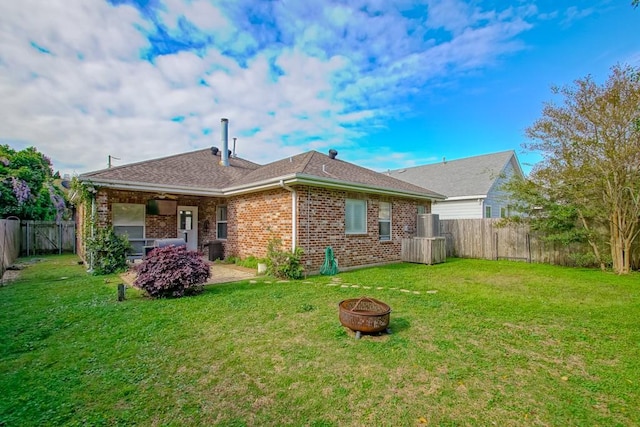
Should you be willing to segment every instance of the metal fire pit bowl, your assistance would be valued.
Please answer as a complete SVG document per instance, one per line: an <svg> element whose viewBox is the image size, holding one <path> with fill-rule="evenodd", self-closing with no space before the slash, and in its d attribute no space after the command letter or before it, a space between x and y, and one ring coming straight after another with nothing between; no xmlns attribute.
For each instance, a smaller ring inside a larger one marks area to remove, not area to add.
<svg viewBox="0 0 640 427"><path fill-rule="evenodd" d="M361 333L375 333L385 331L389 332L388 330L391 308L385 303L375 299L364 296L360 298L343 300L339 304L339 318L342 325L356 332L356 339L360 339Z"/></svg>

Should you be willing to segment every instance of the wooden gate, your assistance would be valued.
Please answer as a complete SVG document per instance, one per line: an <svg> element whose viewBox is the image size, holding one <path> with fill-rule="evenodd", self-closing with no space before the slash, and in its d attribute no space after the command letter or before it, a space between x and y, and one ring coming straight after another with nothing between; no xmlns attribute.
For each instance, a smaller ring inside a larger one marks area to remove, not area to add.
<svg viewBox="0 0 640 427"><path fill-rule="evenodd" d="M76 233L75 222L71 221L66 221L58 223L51 221L21 221L21 255L26 256L41 254L60 254L64 252L69 252L76 253Z"/></svg>

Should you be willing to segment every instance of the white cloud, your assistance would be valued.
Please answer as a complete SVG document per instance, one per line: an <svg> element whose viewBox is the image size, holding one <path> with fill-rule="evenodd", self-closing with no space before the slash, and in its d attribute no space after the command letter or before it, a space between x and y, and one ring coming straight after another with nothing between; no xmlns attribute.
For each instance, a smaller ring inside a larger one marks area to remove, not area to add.
<svg viewBox="0 0 640 427"><path fill-rule="evenodd" d="M401 12L414 6L409 3L365 2L332 5L315 2L277 2L268 6L256 3L228 5L225 10L208 1L168 0L159 16L173 38L187 44L192 36L205 45L194 51L170 52L154 57L152 62L140 59L140 54L152 47L145 34L155 34L155 26L132 6L114 6L99 0L28 0L3 3L0 7L0 141L23 141L53 158L54 166L64 172L83 172L105 167L108 154L121 158L118 165L219 144L219 118L230 118L230 134L238 137L238 153L256 162L267 162L312 148L323 150L334 146L355 147L366 130L405 106L399 96L423 89L429 80L488 65L504 54L519 48L514 38L528 27L523 13L511 8L508 13L482 13L457 1L443 0L429 2L428 15L408 18ZM248 10L266 14L270 20L257 28L250 27L247 19L237 19ZM449 32L448 40L430 41L426 34L434 28L443 28ZM183 19L194 25L196 34L182 34L178 24ZM33 43L50 53L43 53Z"/></svg>
<svg viewBox="0 0 640 427"><path fill-rule="evenodd" d="M454 34L459 34L472 24L473 13L472 8L468 3L456 0L432 0L427 2L428 6L428 17L426 23L427 26L433 28L443 28L450 31Z"/></svg>
<svg viewBox="0 0 640 427"><path fill-rule="evenodd" d="M158 57L155 63L164 77L166 79L174 85L181 87L191 86L198 83L202 77L206 67L205 62L198 56L190 52L180 52L172 55L165 55Z"/></svg>
<svg viewBox="0 0 640 427"><path fill-rule="evenodd" d="M576 21L580 20L593 14L595 11L594 7L581 9L574 6L570 6L565 12L563 21L560 23L563 25L568 26L572 24Z"/></svg>

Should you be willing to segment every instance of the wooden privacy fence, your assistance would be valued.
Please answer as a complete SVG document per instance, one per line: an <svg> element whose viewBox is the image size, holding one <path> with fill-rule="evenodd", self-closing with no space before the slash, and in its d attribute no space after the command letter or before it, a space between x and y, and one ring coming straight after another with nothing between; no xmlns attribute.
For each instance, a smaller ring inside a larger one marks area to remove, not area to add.
<svg viewBox="0 0 640 427"><path fill-rule="evenodd" d="M76 233L75 222L71 221L65 221L58 223L51 221L21 221L21 254L26 256L40 254L60 254L64 252L69 252L76 253Z"/></svg>
<svg viewBox="0 0 640 427"><path fill-rule="evenodd" d="M2 219L0 221L0 280L2 277L7 267L11 266L18 257L20 252L20 220Z"/></svg>
<svg viewBox="0 0 640 427"><path fill-rule="evenodd" d="M495 260L503 259L570 266L576 263L569 257L572 252L582 251L581 245L563 245L546 242L537 234L530 231L529 226L524 224L511 224L500 226L502 219L457 219L453 220L440 220L440 233L446 240L446 256Z"/></svg>

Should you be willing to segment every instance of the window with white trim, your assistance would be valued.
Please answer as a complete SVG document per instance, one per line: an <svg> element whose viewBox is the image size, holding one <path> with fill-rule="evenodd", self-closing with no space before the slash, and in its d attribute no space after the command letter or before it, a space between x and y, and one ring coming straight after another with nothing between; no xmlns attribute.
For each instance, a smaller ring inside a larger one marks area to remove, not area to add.
<svg viewBox="0 0 640 427"><path fill-rule="evenodd" d="M417 213L420 214L427 214L427 207L424 205L418 205L417 208Z"/></svg>
<svg viewBox="0 0 640 427"><path fill-rule="evenodd" d="M366 226L367 200L351 199L345 199L345 228L346 234L366 234L367 230Z"/></svg>
<svg viewBox="0 0 640 427"><path fill-rule="evenodd" d="M379 224L379 240L384 241L391 240L391 203L387 202L379 202L379 216L378 220Z"/></svg>
<svg viewBox="0 0 640 427"><path fill-rule="evenodd" d="M491 208L491 206L485 206L485 218L491 218L492 213Z"/></svg>
<svg viewBox="0 0 640 427"><path fill-rule="evenodd" d="M216 211L216 222L217 238L227 240L227 206L223 205L221 206L217 206Z"/></svg>
<svg viewBox="0 0 640 427"><path fill-rule="evenodd" d="M145 243L145 204L113 203L111 208L112 214L112 224L116 235L127 236L128 239L132 246L134 254L142 254Z"/></svg>

